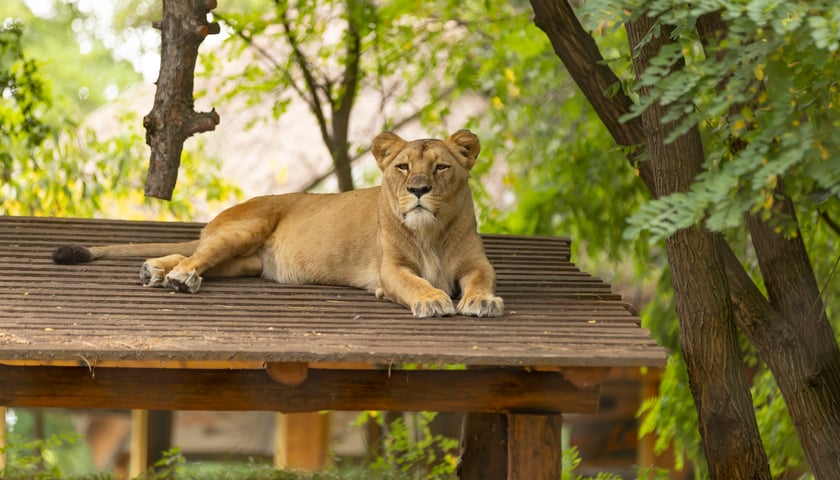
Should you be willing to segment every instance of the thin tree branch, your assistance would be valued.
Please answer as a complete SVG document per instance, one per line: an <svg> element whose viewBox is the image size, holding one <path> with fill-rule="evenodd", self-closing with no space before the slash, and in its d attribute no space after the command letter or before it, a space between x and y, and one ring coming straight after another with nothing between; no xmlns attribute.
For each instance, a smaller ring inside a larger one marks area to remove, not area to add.
<svg viewBox="0 0 840 480"><path fill-rule="evenodd" d="M302 189L304 191L308 191L313 189L336 172L334 167L315 178ZM407 124L420 118L421 112L418 110L412 114L396 122L391 126L391 130L397 130ZM351 164L364 157L366 154L370 152L370 147L368 146L350 159ZM455 89L450 86L443 92L443 96L447 96Z"/></svg>
<svg viewBox="0 0 840 480"><path fill-rule="evenodd" d="M641 118L637 116L626 122L620 121L621 117L628 113L633 102L620 88L613 96L605 94L621 82L607 64L592 36L585 31L566 0L550 2L531 0L531 4L535 14L534 21L536 26L546 33L556 54L561 60L567 71L595 110L611 135L620 146L632 149L628 155L628 159L633 167L638 169L638 175L654 197L658 195L650 162L640 162L645 142Z"/></svg>
<svg viewBox="0 0 840 480"><path fill-rule="evenodd" d="M346 55L347 61L344 75L341 83L343 91L340 96L340 101L337 109L334 109L333 113L334 117L344 118L348 118L352 109L357 92L360 73L361 43L361 37L352 12L348 12L348 32L349 38Z"/></svg>
<svg viewBox="0 0 840 480"><path fill-rule="evenodd" d="M300 98L306 101L306 97L304 92L291 75L288 68L281 63L262 46L255 42L252 36L240 29L234 29L236 35L242 40L251 48L255 50L257 54L269 63L274 70L284 77L288 84ZM225 16L218 14L214 14L216 18L232 26L233 22Z"/></svg>
<svg viewBox="0 0 840 480"><path fill-rule="evenodd" d="M315 116L318 123L322 138L326 145L332 145L332 137L329 132L328 125L323 109L323 104L318 94L319 86L310 69L306 56L302 51L288 19L288 9L282 8L280 19L286 38L292 49L293 55L303 75L310 97L307 101L306 95L303 98L309 105L312 112Z"/></svg>
<svg viewBox="0 0 840 480"><path fill-rule="evenodd" d="M833 220L826 211L821 211L819 215L822 220L827 224L830 229L834 231L835 234L840 235L840 225Z"/></svg>

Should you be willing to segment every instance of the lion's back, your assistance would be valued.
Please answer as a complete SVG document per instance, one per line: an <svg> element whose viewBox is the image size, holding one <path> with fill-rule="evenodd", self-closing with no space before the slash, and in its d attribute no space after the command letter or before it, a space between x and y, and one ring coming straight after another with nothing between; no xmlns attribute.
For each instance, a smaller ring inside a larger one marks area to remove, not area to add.
<svg viewBox="0 0 840 480"><path fill-rule="evenodd" d="M336 194L295 194L293 203L287 208L261 253L264 276L282 283L313 283L351 286L373 290L378 286L378 224L377 199L379 188L375 187Z"/></svg>

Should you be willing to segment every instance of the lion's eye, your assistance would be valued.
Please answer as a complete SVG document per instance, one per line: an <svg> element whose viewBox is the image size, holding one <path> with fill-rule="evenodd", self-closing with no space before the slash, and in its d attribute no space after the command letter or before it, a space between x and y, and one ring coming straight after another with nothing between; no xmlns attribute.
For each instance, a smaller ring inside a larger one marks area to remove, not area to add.
<svg viewBox="0 0 840 480"><path fill-rule="evenodd" d="M406 163L400 163L402 164L397 164L395 167L399 170L404 172L408 172L409 170L409 165Z"/></svg>
<svg viewBox="0 0 840 480"><path fill-rule="evenodd" d="M441 172L449 169L450 167L449 165L443 164L439 164L435 166L435 171L437 172Z"/></svg>

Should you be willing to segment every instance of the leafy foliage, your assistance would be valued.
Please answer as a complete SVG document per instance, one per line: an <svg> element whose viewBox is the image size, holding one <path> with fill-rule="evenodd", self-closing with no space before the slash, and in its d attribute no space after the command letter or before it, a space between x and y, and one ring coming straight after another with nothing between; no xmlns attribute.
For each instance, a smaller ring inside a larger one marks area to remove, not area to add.
<svg viewBox="0 0 840 480"><path fill-rule="evenodd" d="M27 442L21 442L13 437L7 446L0 450L0 454L8 456L7 466L0 471L0 477L7 479L54 479L63 478L61 470L55 461L55 451L69 445L75 444L80 438L76 435L52 435L44 440L35 440Z"/></svg>
<svg viewBox="0 0 840 480"><path fill-rule="evenodd" d="M378 130L383 122L387 128L433 112L445 116L446 108L443 100L424 106L422 100L398 113L388 106L390 100L395 98L406 106L417 92L419 84L430 90L430 98L435 99L441 86L429 79L428 72L437 70L441 54L439 50L427 48L427 43L454 45L458 37L444 22L431 16L431 20L425 20L418 8L430 12L433 7L407 1L391 2L381 5L374 2L351 2L339 0L317 2L293 1L276 1L269 10L244 8L234 5L216 14L233 33L227 41L229 59L246 57L251 60L235 71L219 72L222 63L214 51L204 55L202 64L209 75L227 75L237 81L226 83L225 92L228 97L245 97L249 104L271 102L274 117L278 118L286 113L292 99L303 100L315 120L327 152L333 158L341 189L353 184L341 167L367 150L369 138L355 146L350 137L350 115L362 86L378 94L383 111L367 120L367 129Z"/></svg>
<svg viewBox="0 0 840 480"><path fill-rule="evenodd" d="M5 100L0 107L0 214L17 215L63 215L89 217L104 211L124 217L190 218L196 211L195 206L208 202L223 202L239 196L238 190L214 174L219 166L218 159L205 158L200 149L185 153L182 162L182 187L172 203L166 204L143 198L141 193L147 152L139 118L135 115L125 115L121 120L123 127L117 135L102 141L90 128L80 126L75 120L63 113L74 109L65 106L69 100L54 94L50 82L42 73L40 63L28 57L23 48L23 26L10 21L0 29L0 87Z"/></svg>
<svg viewBox="0 0 840 480"><path fill-rule="evenodd" d="M24 56L22 41L22 25L8 20L0 30L0 58L4 67L0 72L0 93L5 100L0 106L0 164L2 178L10 179L12 171L12 159L28 148L32 148L42 144L54 129L47 116L52 101L48 84L40 75L37 62Z"/></svg>
<svg viewBox="0 0 840 480"><path fill-rule="evenodd" d="M838 81L840 77L840 58L838 50L840 7L833 1L786 3L769 0L734 1L716 0L697 3L661 1L647 2L596 1L589 4L590 13L607 14L621 23L644 13L656 17L659 25L648 36L664 35L666 25L677 40L659 52L636 86L645 90L630 116L640 115L650 104L665 105L670 113L662 121L677 123L668 140L672 140L696 124L704 128L707 165L690 191L653 200L632 217L625 236L635 239L641 230L651 231L651 241L659 240L686 226L702 222L710 229L720 231L742 225L744 213L751 212L792 234L794 226L789 219L781 218L773 207L781 190L803 208L838 212L840 202L840 140L833 133L840 127ZM693 27L713 15L719 15L727 29L719 38L701 39ZM685 62L685 68L671 68Z"/></svg>
<svg viewBox="0 0 840 480"><path fill-rule="evenodd" d="M455 454L459 443L457 439L450 438L431 432L431 423L437 414L430 412L419 412L408 415L409 423L404 416L396 418L387 425L387 435L383 438L381 448L382 454L376 457L367 468L373 473L388 478L405 478L446 479L454 478L457 461ZM369 411L361 414L356 421L357 426L373 418L381 427L385 426L385 417L381 412Z"/></svg>
<svg viewBox="0 0 840 480"><path fill-rule="evenodd" d="M44 0L37 2L25 2L21 0L5 0L0 7L0 21L17 22L26 26L26 35L21 39L23 47L30 57L38 59L39 69L44 77L62 80L50 83L53 96L67 99L62 104L62 114L77 119L94 110L138 82L141 78L128 61L115 59L116 55L106 44L113 46L112 39L101 36L101 20L79 7L82 2L59 0ZM38 17L30 11L27 5L35 6L42 13Z"/></svg>
<svg viewBox="0 0 840 480"><path fill-rule="evenodd" d="M637 83L627 75L624 84L638 101L628 118L638 115L654 103L666 107L670 114L663 119L673 139L695 125L701 128L706 156L705 168L689 191L647 202L629 218L623 237L631 242L648 232L651 245L682 228L701 223L711 229L724 232L760 286L752 251L743 247L747 239L743 227L745 214L756 214L787 235L803 235L822 289L830 319L836 310L840 282L836 274L838 235L824 218L836 218L840 205L840 159L836 135L831 135L838 125L837 75L840 58L832 44L832 23L838 9L834 2L788 3L762 0L693 2L590 0L583 12L594 32L610 32L643 14L657 18L657 24L647 33L646 40L671 32L675 42L661 50ZM684 375L685 366L680 356L674 353L660 385L660 395L643 405L643 431L658 433L657 450L673 442L677 455L694 461L699 477L705 476L695 417ZM754 372L753 394L759 426L774 476L807 470L783 401L771 376L747 347L746 360ZM647 324L661 343L676 352L680 346L667 275L644 314ZM798 222L778 214L778 197L783 192L797 204ZM702 39L696 28L718 14L726 31ZM629 56L610 59L613 64L627 64Z"/></svg>

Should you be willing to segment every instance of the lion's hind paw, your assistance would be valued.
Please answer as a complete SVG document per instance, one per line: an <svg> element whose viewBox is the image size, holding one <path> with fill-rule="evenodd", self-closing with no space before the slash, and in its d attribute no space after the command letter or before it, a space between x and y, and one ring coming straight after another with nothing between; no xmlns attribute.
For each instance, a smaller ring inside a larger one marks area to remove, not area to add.
<svg viewBox="0 0 840 480"><path fill-rule="evenodd" d="M169 272L166 276L166 280L169 286L176 291L186 293L196 293L200 288L202 281L202 277L194 270L188 272L176 269Z"/></svg>
<svg viewBox="0 0 840 480"><path fill-rule="evenodd" d="M147 261L148 262L144 262L140 270L139 275L142 285L148 287L164 287L168 286L166 282L165 271L164 269Z"/></svg>

